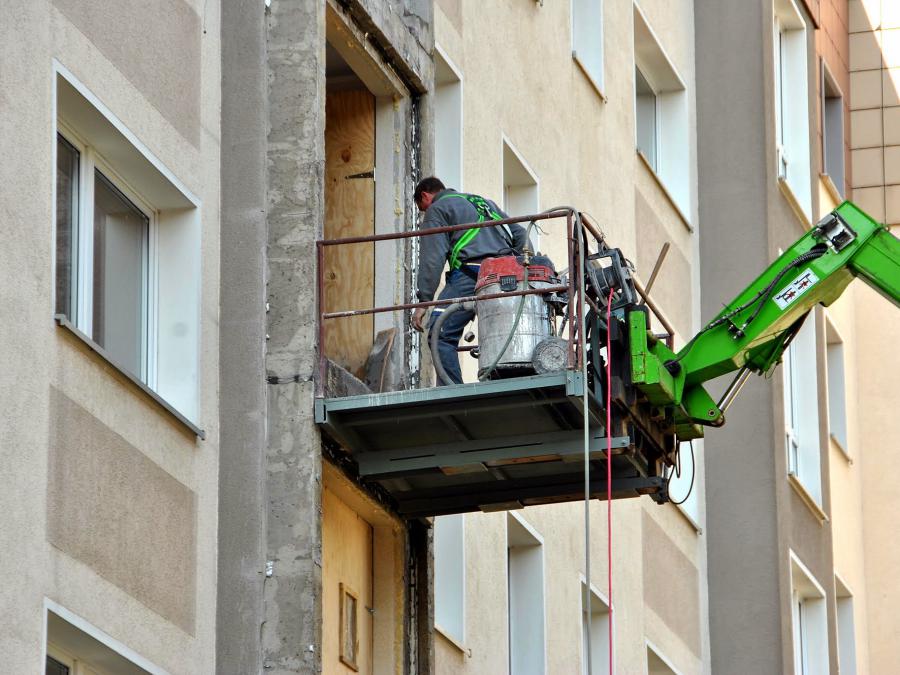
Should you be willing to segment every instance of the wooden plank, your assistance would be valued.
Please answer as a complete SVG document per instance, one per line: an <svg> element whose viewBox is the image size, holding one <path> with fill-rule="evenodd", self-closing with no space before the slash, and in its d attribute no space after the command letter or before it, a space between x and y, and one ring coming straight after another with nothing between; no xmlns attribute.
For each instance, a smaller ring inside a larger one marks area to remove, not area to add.
<svg viewBox="0 0 900 675"><path fill-rule="evenodd" d="M323 487L322 496L322 621L322 672L327 675L351 675L356 672L341 660L341 640L342 636L341 595L344 589L351 590L358 600L356 611L358 646L356 661L359 673L373 673L373 616L369 609L373 607L373 544L374 534L372 526L329 489Z"/></svg>
<svg viewBox="0 0 900 675"><path fill-rule="evenodd" d="M325 238L364 236L374 234L375 177L347 178L374 171L375 153L375 99L367 90L330 91L326 97L325 166ZM373 307L374 301L374 243L329 247L325 249L324 302L325 312ZM328 320L324 354L358 377L364 376L363 368L373 341L374 319L371 315Z"/></svg>

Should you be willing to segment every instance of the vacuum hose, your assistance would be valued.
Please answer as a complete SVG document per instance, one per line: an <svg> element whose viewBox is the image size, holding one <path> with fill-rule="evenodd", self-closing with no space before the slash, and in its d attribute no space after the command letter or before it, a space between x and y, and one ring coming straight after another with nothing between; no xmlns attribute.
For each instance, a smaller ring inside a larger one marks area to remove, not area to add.
<svg viewBox="0 0 900 675"><path fill-rule="evenodd" d="M431 351L433 364L439 380L443 385L450 385L454 384L447 374L440 357L438 346L439 339L442 325L448 316L462 307L462 303L457 302L449 305L436 319L431 329L429 346Z"/></svg>

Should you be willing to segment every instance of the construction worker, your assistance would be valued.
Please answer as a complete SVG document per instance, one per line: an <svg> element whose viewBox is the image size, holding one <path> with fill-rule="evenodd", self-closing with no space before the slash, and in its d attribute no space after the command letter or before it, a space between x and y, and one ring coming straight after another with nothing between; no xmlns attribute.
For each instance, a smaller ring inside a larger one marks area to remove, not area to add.
<svg viewBox="0 0 900 675"><path fill-rule="evenodd" d="M421 237L417 283L417 295L420 302L433 300L445 263L450 264L439 299L473 296L481 260L498 255L521 254L527 241L526 229L517 224L504 225L441 233ZM503 219L508 217L494 202L473 194L460 193L446 187L438 178L432 176L421 180L415 188L414 197L416 205L425 215L420 227L424 229ZM457 349L465 327L473 318L474 312L461 308L447 317L442 326L439 338L439 358L449 379L456 383L463 383ZM416 308L412 318L412 326L419 331L424 331L423 321L427 308ZM434 307L428 323L428 332L445 307Z"/></svg>

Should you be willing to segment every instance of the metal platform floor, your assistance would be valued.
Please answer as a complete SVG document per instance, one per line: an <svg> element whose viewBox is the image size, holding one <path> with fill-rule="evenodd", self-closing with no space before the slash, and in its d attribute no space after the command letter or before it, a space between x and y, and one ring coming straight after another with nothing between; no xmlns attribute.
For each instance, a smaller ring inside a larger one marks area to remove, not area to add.
<svg viewBox="0 0 900 675"><path fill-rule="evenodd" d="M584 498L583 448L583 380L581 372L563 372L430 388L334 398L316 398L315 421L355 462L362 480L377 483L395 500L398 513L408 518L482 510L487 512ZM658 493L665 489L663 478L655 476L628 436L613 437L613 499ZM606 416L600 401L589 392L591 479L591 497L606 499L606 437L603 425Z"/></svg>

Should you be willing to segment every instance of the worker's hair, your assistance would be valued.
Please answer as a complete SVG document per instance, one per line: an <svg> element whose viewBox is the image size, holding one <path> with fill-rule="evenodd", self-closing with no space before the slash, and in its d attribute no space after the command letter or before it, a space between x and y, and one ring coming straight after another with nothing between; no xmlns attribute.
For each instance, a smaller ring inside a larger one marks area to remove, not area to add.
<svg viewBox="0 0 900 675"><path fill-rule="evenodd" d="M441 180L434 176L430 176L421 180L417 185L414 192L414 199L417 203L423 193L429 193L434 194L446 189L445 186Z"/></svg>

